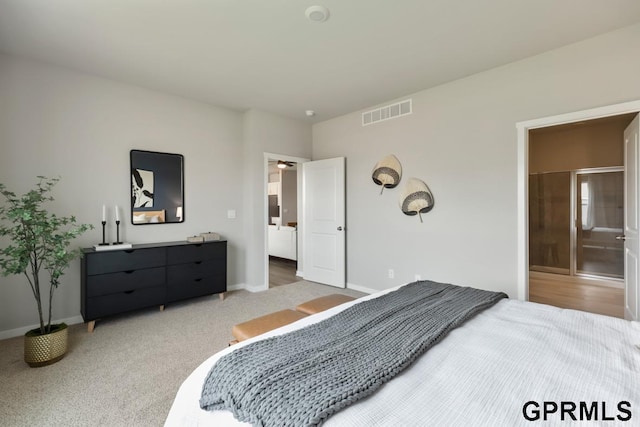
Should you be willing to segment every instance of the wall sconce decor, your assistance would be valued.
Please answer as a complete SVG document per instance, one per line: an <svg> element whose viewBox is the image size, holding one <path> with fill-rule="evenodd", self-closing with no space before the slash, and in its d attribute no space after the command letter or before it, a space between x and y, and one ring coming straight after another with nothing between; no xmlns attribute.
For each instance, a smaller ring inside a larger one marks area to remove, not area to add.
<svg viewBox="0 0 640 427"><path fill-rule="evenodd" d="M393 155L388 155L378 162L374 167L372 174L372 178L374 182L382 187L380 194L382 194L384 188L394 188L399 184L402 174L402 168L398 159Z"/></svg>
<svg viewBox="0 0 640 427"><path fill-rule="evenodd" d="M403 213L410 216L417 215L419 216L421 222L423 222L420 214L429 212L434 206L434 197L426 183L421 180L412 177L407 182L400 196L399 203L401 209Z"/></svg>

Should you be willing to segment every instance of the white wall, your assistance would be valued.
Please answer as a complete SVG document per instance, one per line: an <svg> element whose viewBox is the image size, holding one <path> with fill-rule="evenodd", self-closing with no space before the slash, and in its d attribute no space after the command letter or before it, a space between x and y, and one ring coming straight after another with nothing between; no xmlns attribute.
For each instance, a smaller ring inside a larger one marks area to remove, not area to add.
<svg viewBox="0 0 640 427"><path fill-rule="evenodd" d="M416 273L422 278L507 292L511 297L516 297L517 267L517 205L516 122L632 100L640 99L640 24L399 99L413 98L413 115L361 127L361 111L313 125L313 160L346 155L347 161L347 246L348 283L365 288L382 289L413 280ZM398 199L401 187L411 175L424 180L430 187L435 197L435 209L423 216L423 224L415 217L406 216L399 210ZM403 178L399 187L379 195L380 189L371 179L372 168L378 160L391 153L398 157L403 167ZM395 269L395 279L387 279L388 269Z"/></svg>
<svg viewBox="0 0 640 427"><path fill-rule="evenodd" d="M128 218L130 198L129 150L138 149L184 154L185 168L185 223L179 224L132 226L128 220L120 224L124 241L139 243L181 240L204 231L216 231L228 239L228 286L241 285L246 281L245 237L251 242L253 235L245 232L243 220L255 224L263 219L262 211L245 209L244 202L252 206L263 202L260 194L253 190L257 201L241 196L247 187L243 181L245 157L254 162L249 169L257 178L262 172L262 150L262 145L295 152L286 142L291 140L288 127L293 127L299 152L310 153L310 124L255 112L247 113L249 147L243 151L245 117L242 113L99 78L44 64L0 55L0 181L19 194L28 191L36 182L36 175L62 176L54 192L56 200L51 206L56 213L63 215L75 214L80 222L91 223L97 228L78 238L76 245L89 247L101 239L100 223L102 205L121 205ZM38 323L35 303L24 278L18 276L0 277L0 334ZM67 272L54 299L54 319L78 318L80 312L80 268L77 260ZM229 208L238 211L238 219L227 219ZM109 228L110 240L114 240L115 228ZM250 186L261 187L263 183L253 180Z"/></svg>
<svg viewBox="0 0 640 427"><path fill-rule="evenodd" d="M297 170L281 170L281 183L282 205L282 225L286 225L290 222L297 222L298 220L297 206L298 202L297 197Z"/></svg>

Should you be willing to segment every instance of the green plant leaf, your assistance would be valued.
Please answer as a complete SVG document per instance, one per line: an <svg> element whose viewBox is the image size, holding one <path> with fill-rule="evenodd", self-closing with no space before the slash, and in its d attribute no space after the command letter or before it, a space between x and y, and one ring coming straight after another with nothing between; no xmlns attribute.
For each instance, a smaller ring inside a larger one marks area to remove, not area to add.
<svg viewBox="0 0 640 427"><path fill-rule="evenodd" d="M40 274L43 269L49 274L49 293L60 285L59 279L72 261L81 255L81 250L69 250L70 243L83 232L94 228L89 224L77 224L75 216L59 216L48 211L44 204L55 199L49 194L60 178L38 177L36 188L20 196L6 189L5 185L0 182L0 193L4 198L4 202L0 206L0 237L7 237L10 244L0 249L0 271L3 276L22 274L26 276L35 298L40 320L40 330L44 334L45 326L43 316L40 285ZM50 328L52 298L48 298L49 304L49 321L46 328Z"/></svg>

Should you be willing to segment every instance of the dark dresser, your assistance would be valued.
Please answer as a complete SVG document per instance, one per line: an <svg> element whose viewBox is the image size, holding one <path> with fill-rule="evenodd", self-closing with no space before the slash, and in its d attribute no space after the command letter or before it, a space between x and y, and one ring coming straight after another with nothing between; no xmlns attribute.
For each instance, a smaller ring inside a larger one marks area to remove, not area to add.
<svg viewBox="0 0 640 427"><path fill-rule="evenodd" d="M85 322L88 322L88 331L92 333L97 319L111 315L158 305L163 311L165 304L185 299L218 293L223 300L226 287L227 244L226 239L201 243L171 242L135 245L129 249L96 251L92 248L84 249L81 261L81 313Z"/></svg>

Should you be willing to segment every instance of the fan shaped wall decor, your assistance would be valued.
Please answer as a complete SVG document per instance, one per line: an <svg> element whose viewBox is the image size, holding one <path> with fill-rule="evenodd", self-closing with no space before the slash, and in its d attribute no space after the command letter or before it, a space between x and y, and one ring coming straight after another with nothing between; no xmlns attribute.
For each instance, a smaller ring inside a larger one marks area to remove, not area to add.
<svg viewBox="0 0 640 427"><path fill-rule="evenodd" d="M402 168L398 159L393 155L388 155L378 162L374 167L372 174L372 178L374 182L382 187L380 194L382 194L384 188L394 188L399 184L402 174Z"/></svg>
<svg viewBox="0 0 640 427"><path fill-rule="evenodd" d="M407 182L400 196L399 203L402 212L409 216L418 215L421 222L423 222L420 214L429 212L434 206L434 197L426 183L421 180L412 177Z"/></svg>

